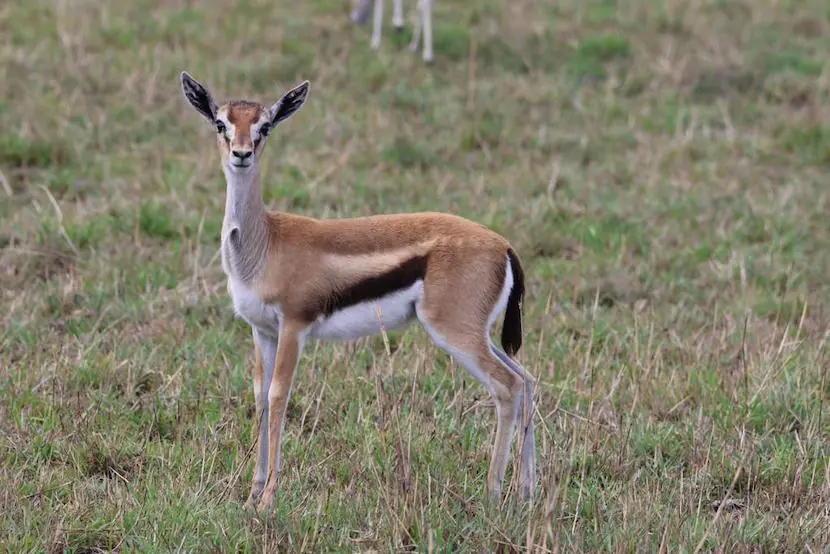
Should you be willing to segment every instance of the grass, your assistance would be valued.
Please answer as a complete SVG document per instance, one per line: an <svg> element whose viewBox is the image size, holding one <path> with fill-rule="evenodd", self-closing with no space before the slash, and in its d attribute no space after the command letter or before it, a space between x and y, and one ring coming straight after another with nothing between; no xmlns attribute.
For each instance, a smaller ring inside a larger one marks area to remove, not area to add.
<svg viewBox="0 0 830 554"><path fill-rule="evenodd" d="M370 51L368 28L353 28L341 1L321 0L280 5L264 0L223 3L150 0L73 3L35 0L0 7L0 467L0 537L8 551L425 551L544 552L629 551L820 552L830 541L830 487L827 349L830 314L830 238L828 192L828 10L825 2L704 2L696 0L436 3L436 65L427 67L388 26L380 53ZM242 509L252 471L249 453L253 410L251 331L232 317L217 251L225 192L209 128L183 101L177 79L185 68L224 98L252 96L267 103L303 78L313 81L310 102L275 135L264 163L268 206L324 218L427 209L458 213L489 225L511 239L527 266L526 342L518 358L538 379L539 494L530 508L517 503L511 466L503 509L487 508L482 493L494 429L493 407L484 390L432 346L419 328L373 340L309 346L303 356L289 410L280 495L272 517L250 517Z"/></svg>

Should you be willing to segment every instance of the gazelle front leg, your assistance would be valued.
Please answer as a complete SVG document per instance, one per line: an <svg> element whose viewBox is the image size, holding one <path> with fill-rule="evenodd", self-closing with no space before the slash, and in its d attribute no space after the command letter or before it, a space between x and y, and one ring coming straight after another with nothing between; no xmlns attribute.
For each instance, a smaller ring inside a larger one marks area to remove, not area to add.
<svg viewBox="0 0 830 554"><path fill-rule="evenodd" d="M423 60L428 63L433 62L433 44L432 21L432 0L420 0L422 13L423 25Z"/></svg>
<svg viewBox="0 0 830 554"><path fill-rule="evenodd" d="M393 0L393 25L398 31L402 30L404 26L404 22L402 0Z"/></svg>
<svg viewBox="0 0 830 554"><path fill-rule="evenodd" d="M278 344L276 350L276 360L273 377L268 392L268 466L267 478L260 502L258 506L258 511L269 510L274 505L274 499L277 488L281 462L281 441L284 428L286 410L292 386L293 378L300 355L302 351L305 334L306 326L295 322L287 321L281 323Z"/></svg>
<svg viewBox="0 0 830 554"><path fill-rule="evenodd" d="M373 30L371 42L371 48L376 50L379 48L381 40L381 34L383 14L383 6L384 0L374 0L373 26Z"/></svg>
<svg viewBox="0 0 830 554"><path fill-rule="evenodd" d="M421 34L423 34L423 58L425 62L429 63L433 61L432 28L432 0L418 0L413 28L413 35L409 47L412 52L416 52L421 38Z"/></svg>
<svg viewBox="0 0 830 554"><path fill-rule="evenodd" d="M418 0L415 12L415 16L413 22L413 33L409 48L411 52L416 52L420 41L421 29L423 23L422 0Z"/></svg>
<svg viewBox="0 0 830 554"><path fill-rule="evenodd" d="M268 408L268 391L272 378L276 357L277 339L253 329L253 335L255 350L254 378L253 376L256 415L252 432L252 439L255 444L256 456L255 472L250 493L244 508L250 509L254 508L263 490L267 474L268 460L268 422L267 418Z"/></svg>

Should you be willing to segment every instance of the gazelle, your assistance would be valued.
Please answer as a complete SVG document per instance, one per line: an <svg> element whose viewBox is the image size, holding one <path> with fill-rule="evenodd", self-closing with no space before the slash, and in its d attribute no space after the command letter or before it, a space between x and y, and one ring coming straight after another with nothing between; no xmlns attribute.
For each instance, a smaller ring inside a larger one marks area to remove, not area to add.
<svg viewBox="0 0 830 554"><path fill-rule="evenodd" d="M268 107L252 101L231 101L218 106L207 88L182 71L181 84L185 98L214 127L226 185L226 204L221 236L221 258L235 312L252 327L255 363L253 378L256 413L256 469L246 506L264 510L273 505L281 462L281 443L287 405L295 372L306 340L355 339L403 328L417 318L437 346L451 355L485 387L496 403L497 429L486 485L493 498L499 498L513 434L520 412L523 422L520 481L523 499L531 497L535 487L535 444L533 428L533 378L511 358L521 346L524 279L519 259L507 240L483 226L455 215L436 213L401 214L325 220L266 210L263 202L259 161L270 133L305 104L311 84L305 80ZM506 308L501 338L503 352L490 339L490 327Z"/></svg>
<svg viewBox="0 0 830 554"><path fill-rule="evenodd" d="M422 56L424 61L430 64L433 60L432 15L432 0L418 0L412 40L409 46L410 50L416 52L421 38L421 32L423 27L423 49ZM364 24L372 14L373 26L371 47L376 50L380 47L383 13L385 0L357 0L357 6L352 10L351 17L352 21L358 24ZM399 31L403 29L404 23L402 0L393 0L393 16L392 21L395 28Z"/></svg>

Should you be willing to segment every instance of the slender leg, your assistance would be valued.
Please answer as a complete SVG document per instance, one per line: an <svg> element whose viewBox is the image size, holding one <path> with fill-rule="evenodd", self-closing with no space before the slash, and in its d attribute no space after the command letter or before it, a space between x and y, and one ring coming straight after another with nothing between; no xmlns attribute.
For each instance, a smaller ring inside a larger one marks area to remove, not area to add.
<svg viewBox="0 0 830 554"><path fill-rule="evenodd" d="M276 338L261 333L254 328L253 335L255 350L254 385L255 407L256 412L252 439L255 443L256 459L255 472L250 493L245 506L249 509L253 508L261 495L266 480L267 468L268 440L268 427L266 415L268 411L268 403L267 392L270 385L275 363L277 344Z"/></svg>
<svg viewBox="0 0 830 554"><path fill-rule="evenodd" d="M414 52L417 51L418 46L420 39L421 30L423 17L422 16L422 0L418 0L417 7L415 11L415 15L413 25L413 35L409 47L410 51Z"/></svg>
<svg viewBox="0 0 830 554"><path fill-rule="evenodd" d="M403 29L404 25L403 8L402 4L402 0L393 0L393 24L395 28L399 31Z"/></svg>
<svg viewBox="0 0 830 554"><path fill-rule="evenodd" d="M497 347L491 341L490 349L502 365L520 376L523 380L524 387L519 408L519 413L521 428L524 432L522 442L520 483L522 500L531 500L535 494L536 478L536 451L533 419L535 410L533 397L534 385L533 378L525 369Z"/></svg>
<svg viewBox="0 0 830 554"><path fill-rule="evenodd" d="M428 63L433 62L433 46L432 23L432 0L421 0L423 25L423 37L424 41L423 50L423 60Z"/></svg>
<svg viewBox="0 0 830 554"><path fill-rule="evenodd" d="M371 48L377 50L380 46L383 15L383 8L384 0L375 0L374 5L373 26L373 30L371 42Z"/></svg>
<svg viewBox="0 0 830 554"><path fill-rule="evenodd" d="M500 497L508 457L518 416L521 400L520 383L516 378L504 380L496 378L494 381L498 382L493 397L496 403L497 427L493 450L487 479L488 489L493 499L497 501ZM489 375L494 376L500 374L496 368L503 369L492 357L488 351L488 355L479 355L478 363Z"/></svg>
<svg viewBox="0 0 830 554"><path fill-rule="evenodd" d="M509 392L505 386L495 397L497 421L496 435L487 478L488 489L493 500L498 501L500 498L505 471L518 416L519 401L519 395Z"/></svg>
<svg viewBox="0 0 830 554"><path fill-rule="evenodd" d="M489 347L484 329L480 332L463 326L448 325L430 317L421 309L417 309L418 317L433 341L437 346L448 353L486 388L496 403L497 424L496 433L487 479L487 488L492 499L497 501L500 497L509 452L521 402L523 379L498 360Z"/></svg>
<svg viewBox="0 0 830 554"><path fill-rule="evenodd" d="M289 321L281 323L278 345L276 351L276 360L273 377L268 392L269 409L268 414L269 439L268 444L268 469L267 478L260 502L257 511L269 510L274 505L274 499L277 488L281 462L281 443L284 427L286 410L296 368L303 346L306 326Z"/></svg>

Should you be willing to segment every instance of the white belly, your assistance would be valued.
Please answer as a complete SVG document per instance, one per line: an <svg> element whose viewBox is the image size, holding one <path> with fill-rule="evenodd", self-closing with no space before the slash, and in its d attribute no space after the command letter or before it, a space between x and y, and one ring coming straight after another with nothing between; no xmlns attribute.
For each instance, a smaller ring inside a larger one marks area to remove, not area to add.
<svg viewBox="0 0 830 554"><path fill-rule="evenodd" d="M334 313L327 317L319 319L313 324L308 337L325 340L336 339L351 340L379 334L383 331L388 331L401 328L409 324L415 316L415 304L423 295L423 281L417 281L410 287L375 300L363 302Z"/></svg>
<svg viewBox="0 0 830 554"><path fill-rule="evenodd" d="M235 313L253 327L273 336L278 336L279 324L282 315L278 306L264 304L253 291L241 282L231 278L228 282L228 289L231 296Z"/></svg>

